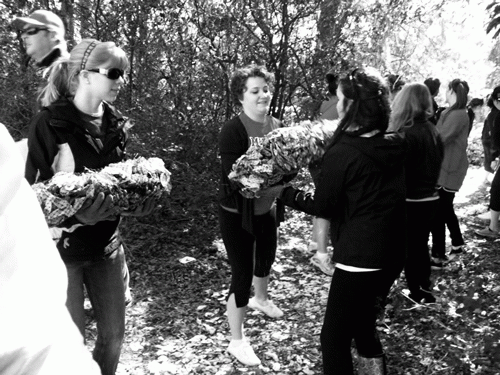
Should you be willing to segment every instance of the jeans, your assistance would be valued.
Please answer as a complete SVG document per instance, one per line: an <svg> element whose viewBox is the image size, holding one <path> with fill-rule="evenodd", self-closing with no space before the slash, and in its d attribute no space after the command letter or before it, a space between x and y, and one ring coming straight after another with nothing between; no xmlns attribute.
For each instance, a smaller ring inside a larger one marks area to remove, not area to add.
<svg viewBox="0 0 500 375"><path fill-rule="evenodd" d="M429 291L431 286L430 276L431 272L430 258L428 244L428 240L435 214L438 208L439 200L433 200L431 201L407 202L407 216L408 234L407 257L405 265L405 275L410 293L417 295L421 288Z"/></svg>
<svg viewBox="0 0 500 375"><path fill-rule="evenodd" d="M84 300L84 284L93 308L97 325L97 337L93 354L93 358L99 365L103 375L114 375L118 364L125 331L125 294L122 268L124 257L124 250L122 245L105 258L95 261L81 261L65 263L68 275L67 307L73 320L84 337L85 325Z"/></svg>
<svg viewBox="0 0 500 375"><path fill-rule="evenodd" d="M433 226L431 230L432 236L432 256L438 258L444 258L446 251L446 227L449 229L452 246L463 246L464 242L459 224L458 219L454 211L453 201L456 193L447 191L442 188L438 190L440 199Z"/></svg>

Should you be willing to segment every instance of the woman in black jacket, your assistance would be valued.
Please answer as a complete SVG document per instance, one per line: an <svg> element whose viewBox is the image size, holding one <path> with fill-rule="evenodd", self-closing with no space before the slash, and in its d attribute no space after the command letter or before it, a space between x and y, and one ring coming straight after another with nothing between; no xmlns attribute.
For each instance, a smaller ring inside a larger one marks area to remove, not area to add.
<svg viewBox="0 0 500 375"><path fill-rule="evenodd" d="M405 149L403 138L397 134L385 134L389 121L390 109L388 88L379 73L371 69L356 70L340 79L337 94L339 99L338 110L341 120L332 141L323 158L319 180L314 196L290 187L272 187L259 193L263 195L279 196L286 205L307 213L331 219L331 242L335 249L332 260L336 265L331 284L321 337L324 370L325 374L352 374L351 340L355 340L359 356L359 366L364 369L366 374L385 374L384 353L375 326L377 316L393 282L399 275L404 265L406 237L404 162Z"/></svg>
<svg viewBox="0 0 500 375"><path fill-rule="evenodd" d="M405 86L395 99L392 105L392 110L390 130L402 132L405 136L407 147L405 166L406 185L407 193L406 199L408 232L408 255L405 266L405 273L410 293L409 297L416 302L430 303L436 301L431 292L431 266L428 243L431 226L438 208L439 196L437 189L437 183L444 154L442 141L434 124L429 121L433 114L431 95L427 87L420 83L412 83Z"/></svg>

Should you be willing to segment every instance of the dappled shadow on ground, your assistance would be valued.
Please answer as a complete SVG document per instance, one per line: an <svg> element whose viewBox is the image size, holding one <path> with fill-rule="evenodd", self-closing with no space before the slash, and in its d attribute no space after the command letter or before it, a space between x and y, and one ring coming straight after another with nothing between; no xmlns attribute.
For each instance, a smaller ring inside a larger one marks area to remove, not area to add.
<svg viewBox="0 0 500 375"><path fill-rule="evenodd" d="M131 374L215 374L219 375L240 374L321 374L321 356L319 338L330 280L310 265L307 245L310 235L311 217L289 210L286 221L280 229L280 244L272 274L270 292L273 299L286 313L281 320L269 319L259 312L250 312L246 321L246 333L262 362L258 368L244 368L226 354L229 332L225 314L225 300L230 274L224 249L219 238L214 206L201 206L194 216L161 212L146 220L129 219L125 224L134 301L127 311L127 331L118 375ZM390 374L405 375L438 374L443 375L500 373L500 320L500 276L500 241L478 237L472 232L486 224L477 217L487 210L489 185L483 182L484 173L476 167L471 167L468 177L456 200L456 208L467 245L466 251L449 262L443 271L433 272L434 292L438 299L437 303L423 306L412 303L406 296L406 282L403 274L392 287L386 312L378 327L387 355ZM95 327L90 319L87 338L90 346L95 335Z"/></svg>

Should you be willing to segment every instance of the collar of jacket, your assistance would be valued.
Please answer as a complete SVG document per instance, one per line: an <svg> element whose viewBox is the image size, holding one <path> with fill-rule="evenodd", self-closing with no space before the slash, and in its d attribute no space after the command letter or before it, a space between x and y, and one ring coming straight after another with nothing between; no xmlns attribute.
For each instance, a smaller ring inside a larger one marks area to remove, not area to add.
<svg viewBox="0 0 500 375"><path fill-rule="evenodd" d="M35 63L35 65L39 68L46 68L51 66L55 60L56 60L63 55L62 50L58 47L56 47L39 62Z"/></svg>
<svg viewBox="0 0 500 375"><path fill-rule="evenodd" d="M80 117L80 113L72 101L66 98L63 98L58 100L46 108L51 112L52 116L51 121L51 125L55 126L64 127L70 130L82 129L81 124L77 121ZM109 131L115 131L123 128L127 119L113 106L103 101L104 109L104 116L111 120Z"/></svg>

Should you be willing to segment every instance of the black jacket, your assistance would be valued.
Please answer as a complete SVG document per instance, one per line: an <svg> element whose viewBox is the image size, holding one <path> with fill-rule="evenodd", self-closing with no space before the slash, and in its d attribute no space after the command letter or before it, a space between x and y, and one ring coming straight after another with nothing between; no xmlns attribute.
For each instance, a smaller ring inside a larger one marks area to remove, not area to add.
<svg viewBox="0 0 500 375"><path fill-rule="evenodd" d="M326 152L322 162L320 178L314 197L290 187L284 189L281 197L285 204L310 214L331 219L331 239L334 250L332 261L353 267L401 270L405 260L406 222L404 163L405 149L404 139L399 135L394 134L378 135L368 138L344 134L337 143Z"/></svg>
<svg viewBox="0 0 500 375"><path fill-rule="evenodd" d="M122 161L125 156L124 152L127 139L125 128L126 120L112 107L105 104L103 119L103 127L105 134L101 139L94 137L83 127L80 113L71 101L63 98L48 107L44 107L33 119L30 125L30 133L28 139L28 155L26 166L25 176L30 184L50 179L57 172L62 171L78 173L83 172L85 168L96 169L101 169L109 164ZM118 240L118 228L119 218L113 221L103 221L91 226L73 226L78 223L74 218L70 218L61 224L58 233L60 235L57 246L64 261L79 260L90 260L103 257L107 246L112 245Z"/></svg>
<svg viewBox="0 0 500 375"><path fill-rule="evenodd" d="M441 165L444 155L444 147L435 125L429 121L423 120L416 120L412 126L403 128L407 145L407 151L405 165L407 194L407 198L417 200L437 196L437 183L440 173Z"/></svg>

